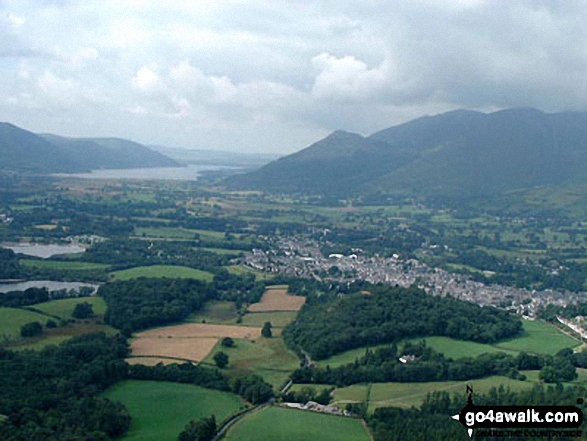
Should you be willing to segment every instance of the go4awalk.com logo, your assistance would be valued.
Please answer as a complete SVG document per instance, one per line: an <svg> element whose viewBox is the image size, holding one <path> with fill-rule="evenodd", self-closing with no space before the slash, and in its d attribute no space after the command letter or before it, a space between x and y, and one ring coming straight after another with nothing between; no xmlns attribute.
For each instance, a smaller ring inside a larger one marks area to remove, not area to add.
<svg viewBox="0 0 587 441"><path fill-rule="evenodd" d="M534 432L537 436L543 436L545 431L558 431L562 429L578 429L583 422L583 413L580 408L573 406L478 406L473 403L473 389L467 386L468 399L465 407L458 414L451 416L467 428L469 436L473 435L474 429L522 429L524 436L532 437Z"/></svg>

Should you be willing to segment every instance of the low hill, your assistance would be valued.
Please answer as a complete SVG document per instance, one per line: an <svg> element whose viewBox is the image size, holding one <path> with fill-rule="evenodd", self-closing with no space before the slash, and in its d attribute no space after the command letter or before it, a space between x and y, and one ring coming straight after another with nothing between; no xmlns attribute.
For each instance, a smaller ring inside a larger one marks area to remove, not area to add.
<svg viewBox="0 0 587 441"><path fill-rule="evenodd" d="M227 182L230 187L285 192L301 192L339 196L382 193L454 199L461 199L495 195L508 191L543 186L587 182L587 113L569 113L547 114L535 109L510 109L488 114L472 111L461 110L421 118L383 130L367 137L344 132L336 132L301 151L275 161L252 173L231 177Z"/></svg>
<svg viewBox="0 0 587 441"><path fill-rule="evenodd" d="M78 172L104 168L133 168L178 166L177 162L140 144L128 140L112 138L70 138L47 134L39 135L23 129L8 123L0 123L0 170L11 170L41 173L72 172Z"/></svg>

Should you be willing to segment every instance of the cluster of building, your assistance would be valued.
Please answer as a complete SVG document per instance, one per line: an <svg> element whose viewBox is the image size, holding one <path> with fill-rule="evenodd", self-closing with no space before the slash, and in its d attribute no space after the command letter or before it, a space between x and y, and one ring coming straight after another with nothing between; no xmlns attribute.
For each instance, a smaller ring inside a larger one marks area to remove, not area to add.
<svg viewBox="0 0 587 441"><path fill-rule="evenodd" d="M407 287L415 285L434 295L449 296L482 305L497 306L527 317L534 317L540 307L549 304L565 306L570 303L587 300L587 295L583 293L560 292L552 290L537 291L496 284L486 284L472 280L468 276L449 272L443 269L430 267L416 259L402 259L397 254L391 257L367 256L357 250L347 256L339 254L322 255L318 242L308 238L281 238L275 241L275 245L270 251L254 250L245 257L242 263L258 270L303 278L311 278L345 283L360 280L376 283L383 283Z"/></svg>
<svg viewBox="0 0 587 441"><path fill-rule="evenodd" d="M339 409L338 407L331 405L322 405L313 401L308 401L306 404L286 402L281 404L285 407L318 412L341 416L351 417L352 415L348 411Z"/></svg>

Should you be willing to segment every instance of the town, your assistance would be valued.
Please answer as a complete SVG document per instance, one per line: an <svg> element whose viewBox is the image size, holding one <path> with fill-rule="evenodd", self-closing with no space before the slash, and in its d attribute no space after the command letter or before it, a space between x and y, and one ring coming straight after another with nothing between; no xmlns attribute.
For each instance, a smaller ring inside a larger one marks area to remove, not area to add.
<svg viewBox="0 0 587 441"><path fill-rule="evenodd" d="M408 287L415 284L420 288L433 295L448 296L472 302L482 306L496 306L528 318L535 318L540 308L550 304L564 306L587 299L587 293L562 292L553 290L537 291L496 284L486 284L475 281L464 275L449 272L440 268L432 268L416 259L402 259L397 253L388 258L377 255L367 256L357 249L355 253L349 255L335 254L323 255L318 242L310 238L297 236L289 238L267 238L272 247L269 251L254 249L243 258L241 263L256 270L294 277L349 283L359 280Z"/></svg>

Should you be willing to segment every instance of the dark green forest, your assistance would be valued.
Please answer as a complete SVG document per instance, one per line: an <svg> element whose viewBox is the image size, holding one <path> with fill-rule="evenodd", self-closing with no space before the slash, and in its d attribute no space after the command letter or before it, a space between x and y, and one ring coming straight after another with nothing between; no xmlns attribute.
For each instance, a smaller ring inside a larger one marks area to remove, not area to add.
<svg viewBox="0 0 587 441"><path fill-rule="evenodd" d="M522 327L520 319L504 311L491 307L484 307L451 298L434 297L415 287L406 288L378 285L368 288L370 294L358 293L339 297L334 291L320 296L310 297L297 319L284 330L284 338L291 347L304 350L316 359L323 359L335 354L359 347L392 342L407 338L430 336L441 336L484 343L492 343L519 333Z"/></svg>

